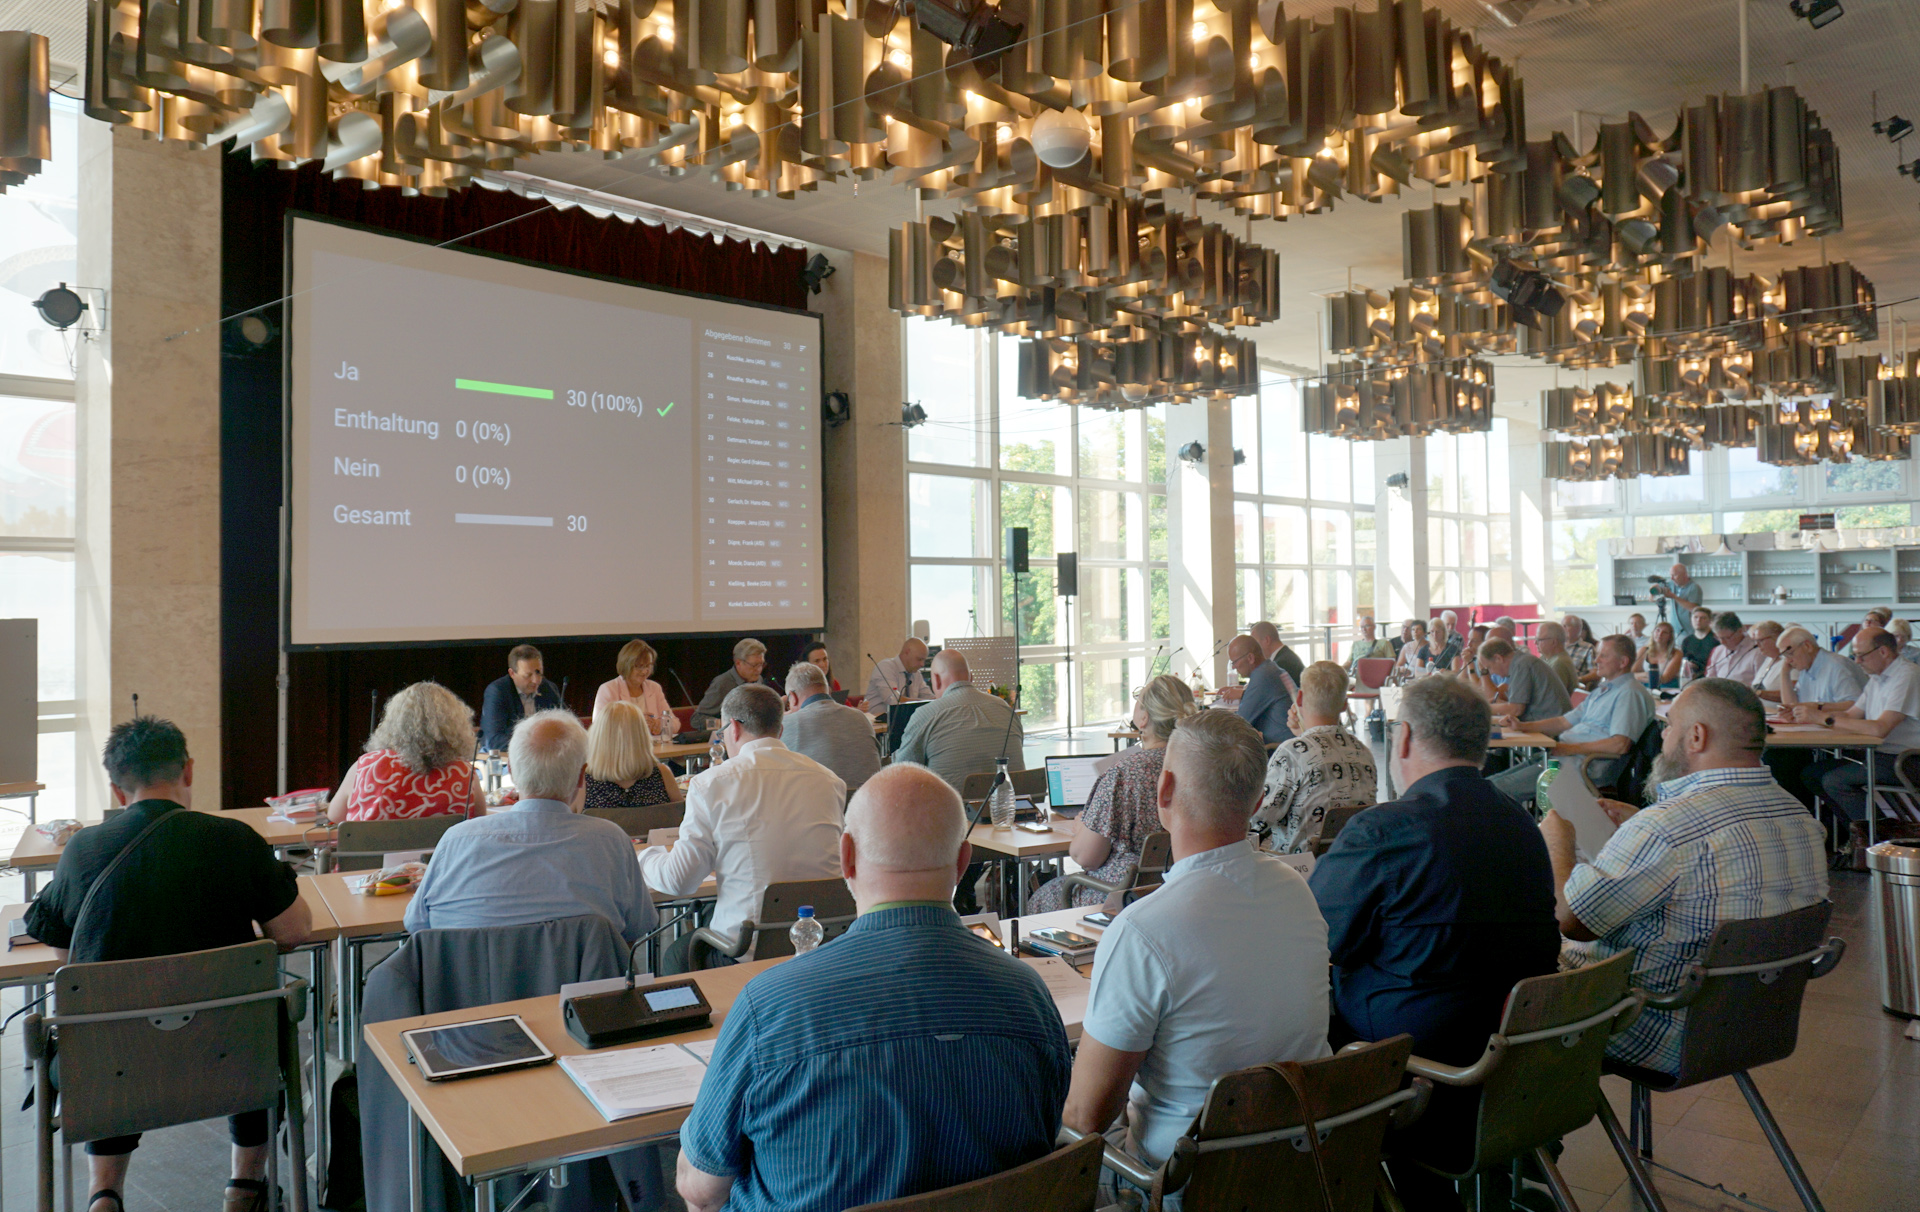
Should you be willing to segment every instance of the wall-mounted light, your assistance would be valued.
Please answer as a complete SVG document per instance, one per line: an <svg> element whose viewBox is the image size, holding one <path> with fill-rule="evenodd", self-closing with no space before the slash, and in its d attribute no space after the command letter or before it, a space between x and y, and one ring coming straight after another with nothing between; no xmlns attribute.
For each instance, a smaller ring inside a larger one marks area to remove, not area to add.
<svg viewBox="0 0 1920 1212"><path fill-rule="evenodd" d="M928 415L922 404L915 403L903 403L901 426L910 429L924 424L928 420Z"/></svg>
<svg viewBox="0 0 1920 1212"><path fill-rule="evenodd" d="M1199 466L1205 459L1205 447L1199 440L1193 440L1178 449L1178 457L1184 462L1192 466Z"/></svg>
<svg viewBox="0 0 1920 1212"><path fill-rule="evenodd" d="M829 392L824 396L822 413L824 422L828 428L836 428L850 419L850 398L846 392Z"/></svg>

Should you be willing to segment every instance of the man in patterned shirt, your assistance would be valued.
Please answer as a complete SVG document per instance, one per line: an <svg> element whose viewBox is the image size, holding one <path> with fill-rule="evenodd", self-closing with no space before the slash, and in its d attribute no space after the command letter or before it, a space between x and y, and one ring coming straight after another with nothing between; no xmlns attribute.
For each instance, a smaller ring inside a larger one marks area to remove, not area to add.
<svg viewBox="0 0 1920 1212"><path fill-rule="evenodd" d="M1722 922L1781 915L1827 898L1828 878L1821 827L1799 802L1776 784L1761 758L1765 735L1764 707L1750 687L1725 679L1705 679L1693 684L1674 701L1652 780L1658 788L1656 803L1642 810L1608 799L1600 802L1619 827L1591 863L1575 863L1573 826L1549 810L1540 826L1552 860L1559 925L1567 940L1561 964L1569 968L1599 962L1630 948L1635 951L1633 984L1659 994L1673 990ZM1609 1043L1609 1054L1622 1061L1668 1073L1678 1072L1685 1011L1647 1010L1627 1033Z"/></svg>
<svg viewBox="0 0 1920 1212"><path fill-rule="evenodd" d="M1289 723L1296 735L1278 745L1268 763L1261 806L1251 823L1264 849L1298 854L1309 849L1320 834L1328 808L1369 806L1376 802L1377 774L1369 749L1337 722L1346 702L1347 678L1339 665L1322 660L1304 670L1300 696Z"/></svg>

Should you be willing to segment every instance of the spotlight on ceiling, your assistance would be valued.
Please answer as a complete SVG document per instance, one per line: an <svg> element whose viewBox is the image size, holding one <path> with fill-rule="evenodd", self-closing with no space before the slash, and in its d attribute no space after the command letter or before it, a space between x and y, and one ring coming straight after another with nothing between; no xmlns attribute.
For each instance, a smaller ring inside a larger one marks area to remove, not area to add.
<svg viewBox="0 0 1920 1212"><path fill-rule="evenodd" d="M1539 317L1553 317L1563 308L1565 300L1547 276L1537 271L1524 268L1509 259L1502 258L1495 267L1491 279L1492 291L1512 308L1516 320L1537 329Z"/></svg>
<svg viewBox="0 0 1920 1212"><path fill-rule="evenodd" d="M1895 115L1886 120L1873 122L1872 127L1874 133L1885 136L1890 142L1897 143L1913 133L1915 126L1913 122L1897 115Z"/></svg>
<svg viewBox="0 0 1920 1212"><path fill-rule="evenodd" d="M1813 29L1819 29L1845 15L1840 0L1790 0L1789 7L1795 16L1807 21Z"/></svg>
<svg viewBox="0 0 1920 1212"><path fill-rule="evenodd" d="M45 292L34 301L32 305L48 325L63 331L73 326L88 309L86 302L62 281L56 287Z"/></svg>
<svg viewBox="0 0 1920 1212"><path fill-rule="evenodd" d="M1897 166L1897 170L1900 174L1920 181L1920 159L1910 163L1903 163Z"/></svg>
<svg viewBox="0 0 1920 1212"><path fill-rule="evenodd" d="M1233 457L1232 462L1235 467L1244 465L1246 461L1246 455L1244 450L1237 447L1233 449Z"/></svg>
<svg viewBox="0 0 1920 1212"><path fill-rule="evenodd" d="M828 428L836 428L850 419L850 399L846 392L830 392L825 395L823 401L823 420Z"/></svg>
<svg viewBox="0 0 1920 1212"><path fill-rule="evenodd" d="M992 75L997 70L999 56L1020 38L1023 26L1004 20L999 7L981 0L917 0L909 7L915 25L958 51L955 58L976 63L983 75Z"/></svg>
<svg viewBox="0 0 1920 1212"><path fill-rule="evenodd" d="M1199 440L1193 440L1178 449L1178 457L1189 465L1197 466L1205 459L1205 447Z"/></svg>
<svg viewBox="0 0 1920 1212"><path fill-rule="evenodd" d="M823 282L836 273L836 269L823 254L816 253L802 270L801 277L803 287L813 294L820 294Z"/></svg>
<svg viewBox="0 0 1920 1212"><path fill-rule="evenodd" d="M901 425L905 428L911 429L925 423L929 417L923 406L916 402L914 403L903 403Z"/></svg>

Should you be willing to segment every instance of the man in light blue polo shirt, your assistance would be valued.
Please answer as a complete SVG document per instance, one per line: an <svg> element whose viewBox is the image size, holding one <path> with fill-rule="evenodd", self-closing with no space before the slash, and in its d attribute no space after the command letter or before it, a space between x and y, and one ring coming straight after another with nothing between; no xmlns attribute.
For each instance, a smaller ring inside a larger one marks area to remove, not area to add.
<svg viewBox="0 0 1920 1212"><path fill-rule="evenodd" d="M1588 756L1587 777L1598 787L1606 787L1619 773L1629 752L1655 716L1655 699L1632 675L1635 651L1630 637L1613 635L1601 639L1592 667L1602 680L1584 701L1562 717L1529 723L1527 729L1556 737L1560 743L1549 753L1553 758ZM1496 787L1524 804L1532 801L1542 762L1533 762L1509 770L1491 779Z"/></svg>
<svg viewBox="0 0 1920 1212"><path fill-rule="evenodd" d="M1183 720L1169 741L1158 787L1158 811L1175 859L1160 890L1124 908L1100 941L1063 1123L1081 1132L1106 1132L1125 1107L1129 1113L1120 1147L1151 1166L1164 1162L1201 1107L1213 1080L1229 1072L1270 1062L1327 1056L1330 981L1327 926L1307 882L1278 859L1253 850L1246 827L1262 793L1267 758L1260 734L1238 716L1216 710Z"/></svg>
<svg viewBox="0 0 1920 1212"><path fill-rule="evenodd" d="M1787 629L1779 638L1778 646L1789 668L1781 682L1780 701L1783 713L1790 711L1797 722L1812 722L1828 714L1846 710L1859 696L1867 681L1867 673L1855 662L1825 649L1809 630L1798 626Z"/></svg>

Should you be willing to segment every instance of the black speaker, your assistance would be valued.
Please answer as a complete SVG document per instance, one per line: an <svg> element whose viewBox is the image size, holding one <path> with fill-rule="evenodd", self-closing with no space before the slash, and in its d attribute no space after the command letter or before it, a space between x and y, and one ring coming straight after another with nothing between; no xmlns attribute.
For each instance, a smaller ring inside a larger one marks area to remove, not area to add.
<svg viewBox="0 0 1920 1212"><path fill-rule="evenodd" d="M1065 552L1057 554L1056 561L1057 565L1056 596L1071 597L1077 596L1077 553Z"/></svg>
<svg viewBox="0 0 1920 1212"><path fill-rule="evenodd" d="M1006 531L1005 561L1009 571L1015 574L1023 574L1029 572L1029 560L1028 527L1009 527Z"/></svg>

